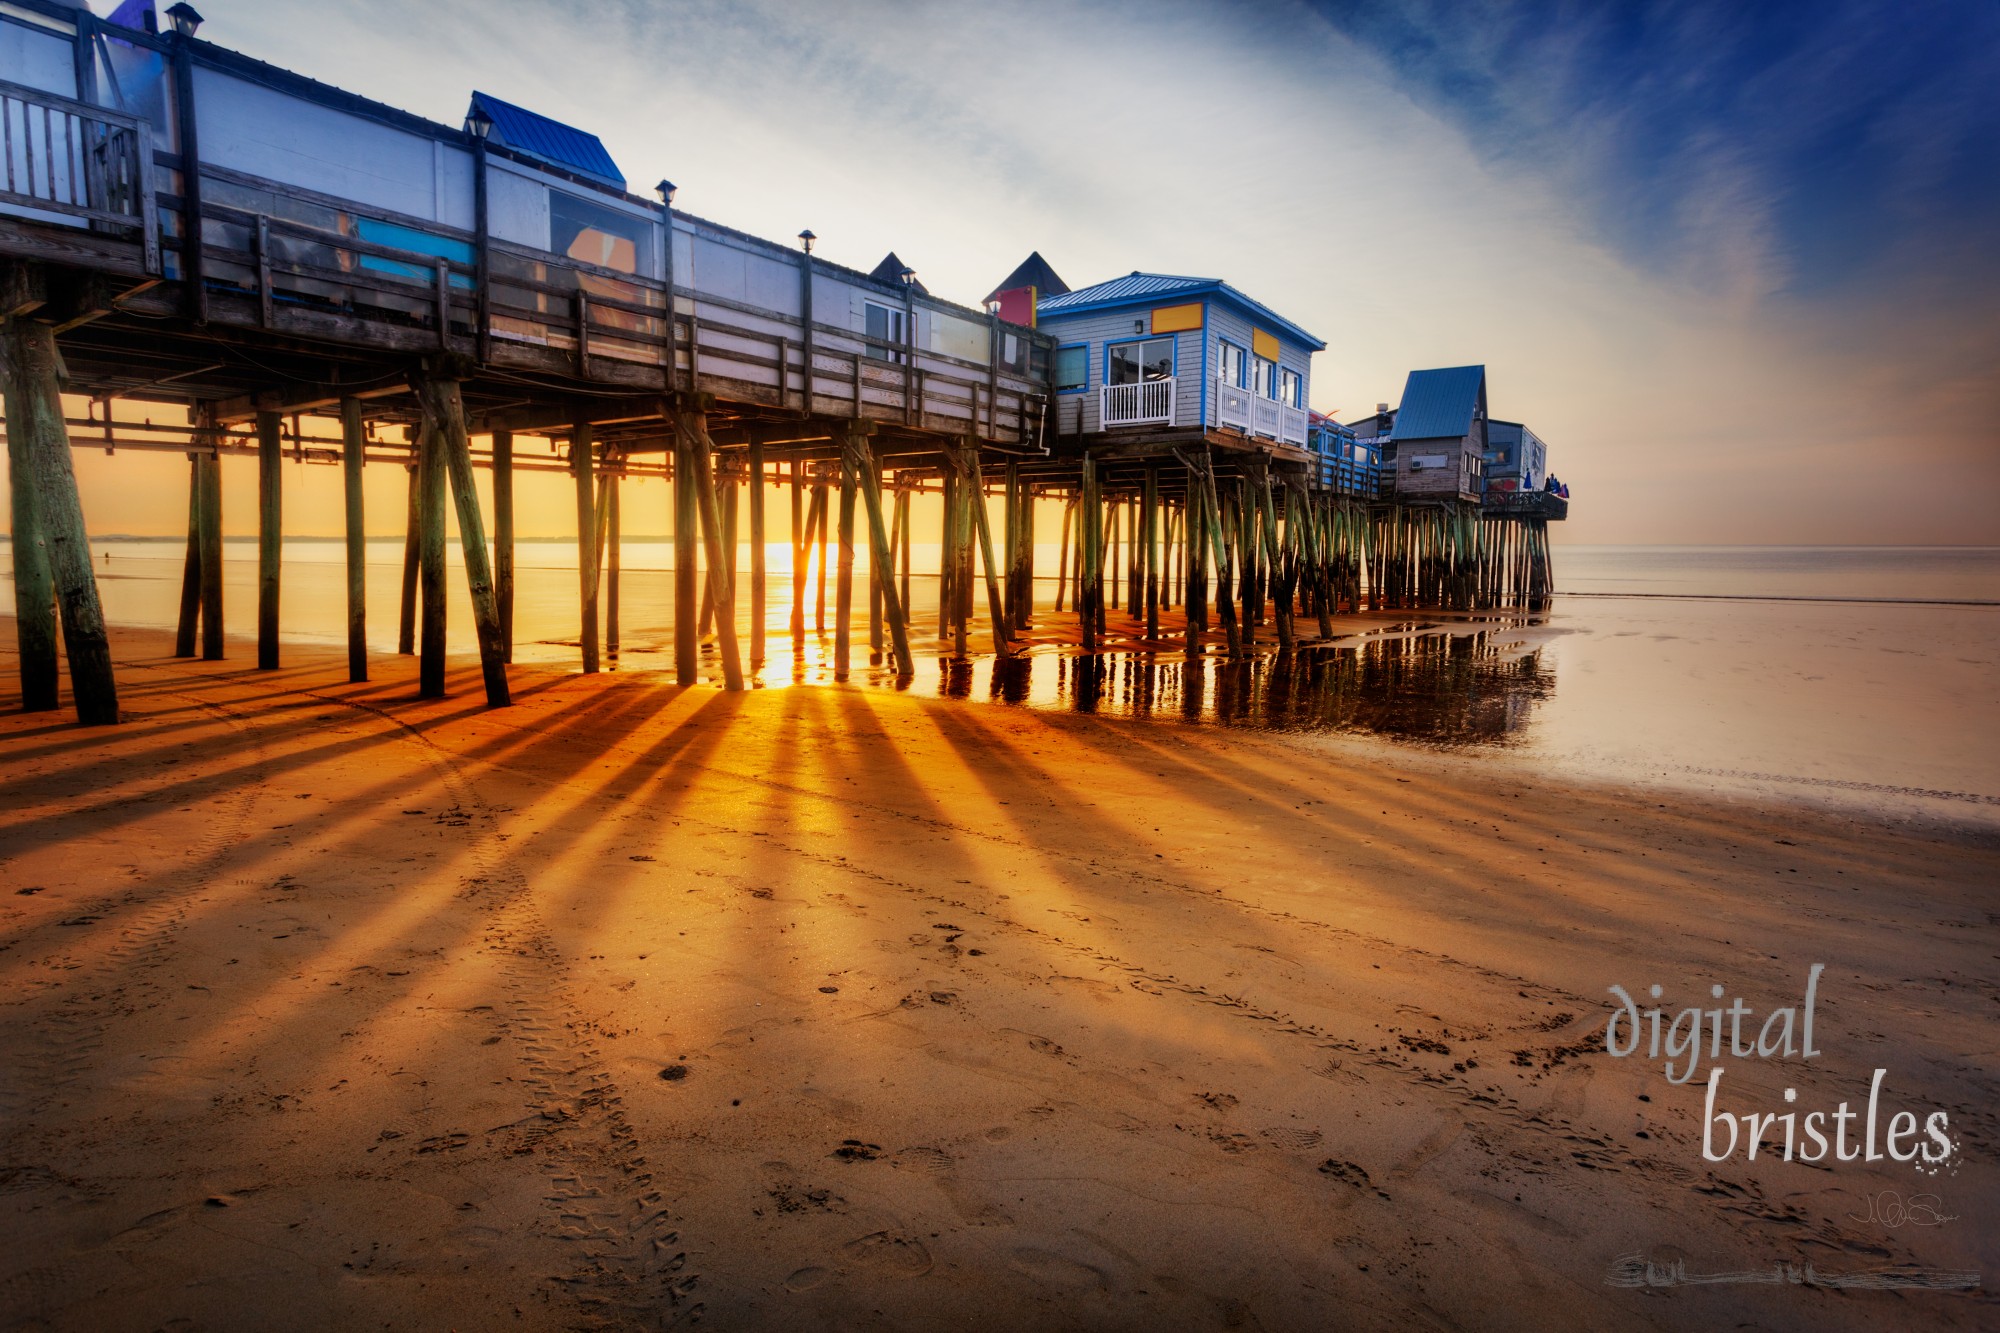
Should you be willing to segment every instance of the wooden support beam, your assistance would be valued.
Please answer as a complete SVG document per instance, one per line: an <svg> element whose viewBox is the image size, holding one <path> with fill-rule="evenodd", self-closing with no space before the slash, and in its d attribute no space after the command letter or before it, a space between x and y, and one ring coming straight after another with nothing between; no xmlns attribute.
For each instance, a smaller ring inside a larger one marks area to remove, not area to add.
<svg viewBox="0 0 2000 1333"><path fill-rule="evenodd" d="M1011 458L1006 461L1003 471L1003 546L1007 554L1008 570L1003 586L1003 603L1008 625L1012 626L1015 620L1018 586L1020 477L1018 463ZM994 360L997 370L997 354Z"/></svg>
<svg viewBox="0 0 2000 1333"><path fill-rule="evenodd" d="M503 661L511 663L514 643L515 555L515 524L513 450L513 432L504 429L493 431L491 441L492 484L494 507L494 548L496 610L502 639Z"/></svg>
<svg viewBox="0 0 2000 1333"><path fill-rule="evenodd" d="M1000 570L996 561L984 489L981 479L980 444L977 436L965 436L961 442L960 449L976 531L985 583L995 651L998 656L1005 657L1011 654L1011 643L1000 583Z"/></svg>
<svg viewBox="0 0 2000 1333"><path fill-rule="evenodd" d="M698 683L699 619L696 574L699 521L693 446L686 432L677 430L674 435L674 552L675 588L674 615L677 683L688 686Z"/></svg>
<svg viewBox="0 0 2000 1333"><path fill-rule="evenodd" d="M940 478L942 494L939 566L939 600L938 637L942 639L951 636L958 601L955 586L957 558L957 532L959 512L955 472L947 471Z"/></svg>
<svg viewBox="0 0 2000 1333"><path fill-rule="evenodd" d="M346 568L347 631L350 684L368 681L366 626L365 509L363 490L363 463L366 444L361 402L348 397L340 403L343 436L342 455Z"/></svg>
<svg viewBox="0 0 2000 1333"><path fill-rule="evenodd" d="M28 317L7 320L4 362L11 388L7 400L10 451L18 472L29 482L30 534L39 539L60 620L77 718L84 725L114 724L119 720L116 689L105 624L97 591L61 399L62 365L51 326ZM40 607L27 607L36 622L31 634L23 633L24 688L30 651L51 668L55 626ZM37 682L37 704L53 692ZM31 556L27 571L34 582L41 579Z"/></svg>
<svg viewBox="0 0 2000 1333"><path fill-rule="evenodd" d="M1098 492L1096 459L1086 451L1081 460L1081 489L1078 504L1077 537L1080 565L1076 602L1080 622L1082 646L1087 652L1095 652L1099 646L1099 603L1101 588L1098 577L1098 562L1100 555L1098 532L1100 501Z"/></svg>
<svg viewBox="0 0 2000 1333"><path fill-rule="evenodd" d="M767 575L766 530L766 479L762 441L753 440L748 447L748 463L750 472L749 511L749 536L751 560L751 629L750 662L753 672L763 665L766 656Z"/></svg>
<svg viewBox="0 0 2000 1333"><path fill-rule="evenodd" d="M275 671L279 666L279 621L282 554L282 418L276 412L259 412L256 421L259 455L259 527L258 669Z"/></svg>
<svg viewBox="0 0 2000 1333"><path fill-rule="evenodd" d="M1139 531L1142 553L1146 636L1149 641L1159 638L1160 585L1159 510L1157 465L1149 461L1146 465Z"/></svg>
<svg viewBox="0 0 2000 1333"><path fill-rule="evenodd" d="M449 379L420 379L417 385L427 419L427 447L437 469L447 473L455 502L463 557L488 706L505 707L511 702L499 614L471 461L469 437L459 382ZM438 688L442 692L443 607L438 608ZM440 583L442 578L443 525L441 512L435 523ZM429 640L430 613L426 603L426 644Z"/></svg>
<svg viewBox="0 0 2000 1333"><path fill-rule="evenodd" d="M203 660L220 661L224 658L222 489L220 457L214 451L213 416L197 406L196 421L203 429L195 438L209 448L197 455L199 514L199 543L201 550L201 655Z"/></svg>
<svg viewBox="0 0 2000 1333"><path fill-rule="evenodd" d="M793 597L790 618L790 630L793 641L795 666L803 658L804 636L804 622L810 542L805 520L803 473L803 461L795 457L789 464ZM810 368L807 381L810 386Z"/></svg>
<svg viewBox="0 0 2000 1333"><path fill-rule="evenodd" d="M737 641L733 586L730 581L730 563L725 552L713 464L713 447L706 430L704 411L684 410L675 412L675 428L689 440L691 456L712 599L715 604L720 654L726 690L743 691L744 681Z"/></svg>
<svg viewBox="0 0 2000 1333"><path fill-rule="evenodd" d="M855 421L843 437L843 447L851 471L858 477L868 522L871 552L870 569L889 633L894 658L899 675L907 678L915 673L909 640L906 605L896 586L893 556L888 555L896 548L887 531L881 498L879 467L871 452L866 423Z"/></svg>
<svg viewBox="0 0 2000 1333"><path fill-rule="evenodd" d="M609 475L603 480L609 492L606 503L606 533L604 541L606 549L605 630L605 652L614 660L620 655L621 625L621 588L622 554L621 509L622 475Z"/></svg>
<svg viewBox="0 0 2000 1333"><path fill-rule="evenodd" d="M817 546L815 612L815 634L823 635L826 628L826 594L828 578L829 529L829 486L815 483L812 493L812 521L813 539Z"/></svg>
<svg viewBox="0 0 2000 1333"><path fill-rule="evenodd" d="M199 496L200 484L200 465L198 459L190 456L188 527L174 656L190 659L196 655L200 594Z"/></svg>
<svg viewBox="0 0 2000 1333"><path fill-rule="evenodd" d="M898 493L896 501L898 534L897 547L900 581L900 595L906 626L913 617L911 596L912 540L911 511L912 494L906 489Z"/></svg>
<svg viewBox="0 0 2000 1333"><path fill-rule="evenodd" d="M599 672L599 608L597 528L593 493L594 471L594 447L593 428L588 421L577 421L573 426L570 448L570 462L575 491L578 533L581 671L587 675Z"/></svg>
<svg viewBox="0 0 2000 1333"><path fill-rule="evenodd" d="M421 515L419 497L418 467L414 459L407 467L408 478L404 556L400 587L398 655L413 655L416 650L415 634Z"/></svg>
<svg viewBox="0 0 2000 1333"><path fill-rule="evenodd" d="M1060 529L1057 589L1053 608L1058 614L1063 610L1069 579L1070 544L1072 520L1077 510L1077 500L1072 497L1064 505Z"/></svg>
<svg viewBox="0 0 2000 1333"><path fill-rule="evenodd" d="M834 672L835 680L846 680L850 664L854 561L854 528L857 479L851 459L844 454L841 462L839 497Z"/></svg>
<svg viewBox="0 0 2000 1333"><path fill-rule="evenodd" d="M60 655L54 582L45 535L38 515L29 445L27 394L17 362L11 356L11 334L8 360L0 382L7 425L11 508L11 536L19 671L24 711L49 711L60 707ZM11 264L0 272L10 283L25 290L30 272L39 284L39 270ZM9 299L30 309L38 305L16 291Z"/></svg>
<svg viewBox="0 0 2000 1333"><path fill-rule="evenodd" d="M1199 467L1202 495L1203 516L1213 554L1215 575L1215 607L1225 635L1229 655L1234 658L1242 652L1242 641L1231 591L1232 567L1219 493L1215 482L1212 458L1204 452Z"/></svg>
<svg viewBox="0 0 2000 1333"><path fill-rule="evenodd" d="M419 434L418 470L419 500L420 623L418 640L419 698L442 698L445 694L447 607L445 554L446 534L447 449L440 430L429 412Z"/></svg>

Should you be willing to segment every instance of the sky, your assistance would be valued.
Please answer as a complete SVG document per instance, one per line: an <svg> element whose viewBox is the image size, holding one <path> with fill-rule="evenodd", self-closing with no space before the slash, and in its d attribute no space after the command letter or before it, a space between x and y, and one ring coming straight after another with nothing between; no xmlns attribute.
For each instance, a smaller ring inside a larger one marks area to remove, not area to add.
<svg viewBox="0 0 2000 1333"><path fill-rule="evenodd" d="M893 248L936 294L974 304L1033 248L1075 287L1138 269L1223 278L1327 341L1312 373L1312 406L1348 419L1397 400L1409 369L1483 362L1493 415L1535 428L1574 499L1564 542L2000 544L2000 5L1993 0L1507 4L1499 0L1280 0L1259 4L700 0L693 3L205 0L202 37L435 119L457 124L473 87L599 133L635 189L673 178L679 209L774 239L812 228L822 257L867 269ZM95 531L167 530L137 517L142 488L109 480L127 456L86 464ZM288 501L292 531L338 531L337 485L330 474ZM550 535L564 510L550 482Z"/></svg>

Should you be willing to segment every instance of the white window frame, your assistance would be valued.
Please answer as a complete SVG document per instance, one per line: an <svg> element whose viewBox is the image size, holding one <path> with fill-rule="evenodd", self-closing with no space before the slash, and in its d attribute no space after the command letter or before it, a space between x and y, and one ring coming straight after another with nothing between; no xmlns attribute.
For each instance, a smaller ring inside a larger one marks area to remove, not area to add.
<svg viewBox="0 0 2000 1333"><path fill-rule="evenodd" d="M868 313L879 310L885 313L886 337L866 343L865 352L869 358L899 364L906 360L904 350L884 351L878 342L892 344L899 349L906 349L909 345L908 322L909 313L905 308L864 298L863 327L862 331L864 338L873 338L868 332Z"/></svg>

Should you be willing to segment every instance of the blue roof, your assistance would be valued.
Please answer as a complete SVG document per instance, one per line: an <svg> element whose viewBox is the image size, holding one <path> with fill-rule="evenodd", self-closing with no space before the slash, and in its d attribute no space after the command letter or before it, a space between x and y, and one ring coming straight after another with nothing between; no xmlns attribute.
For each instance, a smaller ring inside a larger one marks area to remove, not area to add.
<svg viewBox="0 0 2000 1333"><path fill-rule="evenodd" d="M1223 296L1281 329L1313 350L1324 350L1325 342L1219 279L1137 272L1057 296L1041 298L1037 306L1037 320L1055 315L1067 315L1150 302L1161 297L1191 298L1213 294Z"/></svg>
<svg viewBox="0 0 2000 1333"><path fill-rule="evenodd" d="M1484 378L1484 365L1410 371L1391 434L1393 440L1460 438L1469 433L1479 404Z"/></svg>
<svg viewBox="0 0 2000 1333"><path fill-rule="evenodd" d="M508 148L624 190L627 181L598 137L478 91L472 92L472 106L483 109L494 122L492 141Z"/></svg>

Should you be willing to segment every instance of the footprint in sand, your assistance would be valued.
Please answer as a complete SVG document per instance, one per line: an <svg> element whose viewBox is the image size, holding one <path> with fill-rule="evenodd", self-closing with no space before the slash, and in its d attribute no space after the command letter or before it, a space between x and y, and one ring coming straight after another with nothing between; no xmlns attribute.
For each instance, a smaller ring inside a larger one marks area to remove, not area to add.
<svg viewBox="0 0 2000 1333"><path fill-rule="evenodd" d="M934 1264L928 1249L917 1239L886 1230L865 1234L842 1247L842 1255L850 1265L884 1276L903 1278L914 1278L928 1273Z"/></svg>
<svg viewBox="0 0 2000 1333"><path fill-rule="evenodd" d="M1279 1148L1308 1149L1315 1147L1322 1141L1322 1134L1316 1130L1287 1126L1266 1128L1260 1131L1264 1139Z"/></svg>
<svg viewBox="0 0 2000 1333"><path fill-rule="evenodd" d="M891 1166L924 1174L941 1174L949 1171L953 1164L953 1159L948 1153L934 1147L919 1146L900 1150L890 1155Z"/></svg>
<svg viewBox="0 0 2000 1333"><path fill-rule="evenodd" d="M823 1267L809 1266L795 1271L785 1279L784 1285L787 1291L794 1293L801 1293L812 1290L822 1285L833 1276L832 1270Z"/></svg>
<svg viewBox="0 0 2000 1333"><path fill-rule="evenodd" d="M1108 1285L1106 1277L1100 1269L1062 1255L1030 1247L1021 1247L1013 1250L1008 1259L1011 1267L1047 1286L1070 1291L1104 1290Z"/></svg>

